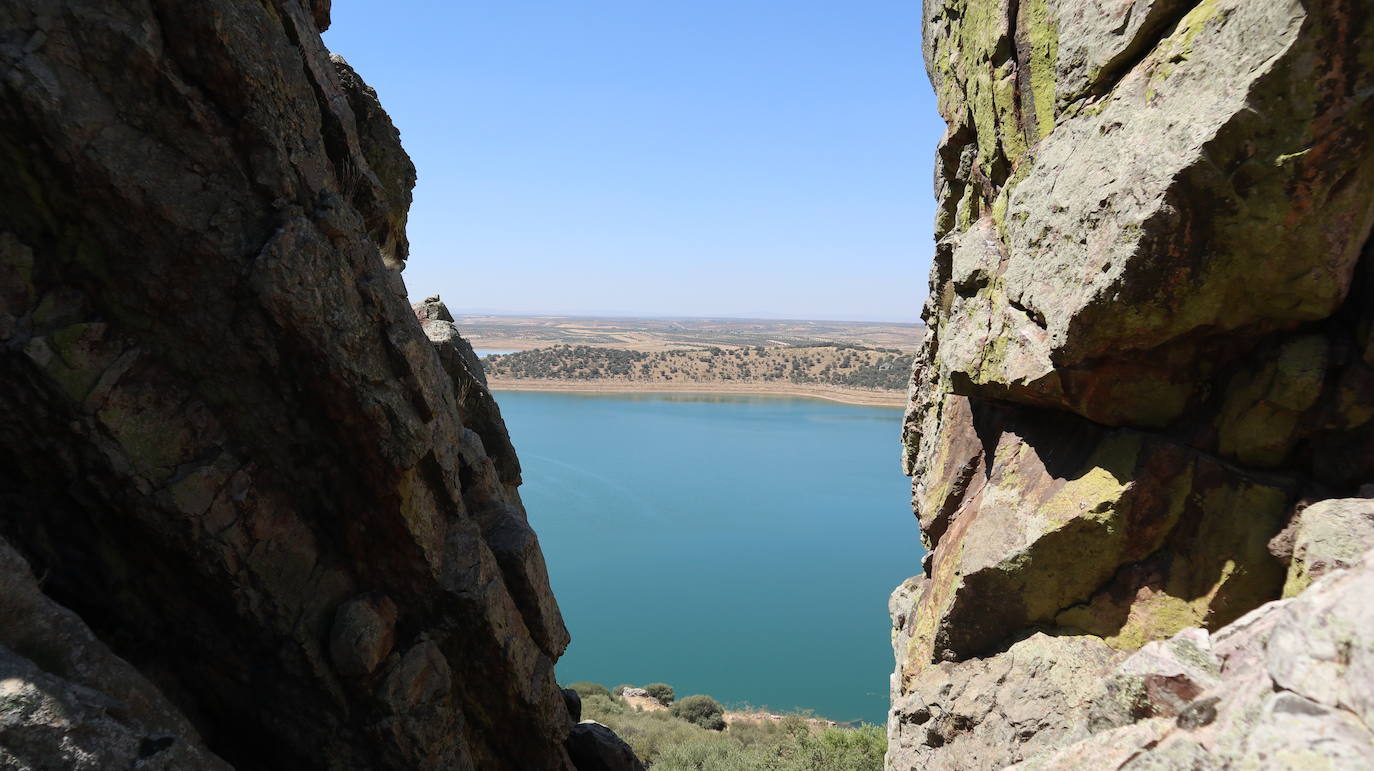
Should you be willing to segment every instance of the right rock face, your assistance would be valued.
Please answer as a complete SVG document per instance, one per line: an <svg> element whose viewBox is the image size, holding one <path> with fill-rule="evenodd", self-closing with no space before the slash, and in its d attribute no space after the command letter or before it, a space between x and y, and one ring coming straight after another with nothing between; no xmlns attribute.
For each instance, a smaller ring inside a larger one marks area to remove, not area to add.
<svg viewBox="0 0 1374 771"><path fill-rule="evenodd" d="M1374 477L1374 168L1374 55L1362 42L1374 35L1374 20L1364 3L1143 0L1108 4L1075 0L926 0L924 54L948 129L938 151L936 251L925 318L929 331L914 372L904 436L906 470L914 477L913 503L931 558L926 577L894 594L895 653L890 765L898 769L955 760L953 745L974 740L988 714L930 696L933 681L963 688L991 666L986 657L1027 656L1037 631L1055 639L1034 643L1036 661L1054 661L1056 645L1109 673L1115 651L1131 651L1194 626L1215 631L1284 592L1286 566L1268 550L1300 501L1349 496ZM1049 724L987 745L975 767L1005 765L1028 757L1029 744L1066 739Z"/></svg>
<svg viewBox="0 0 1374 771"><path fill-rule="evenodd" d="M1369 599L1374 589L1374 551L1349 570L1337 570L1294 599L1271 602L1214 634L1191 628L1166 643L1152 643L1119 666L1093 704L1096 732L1061 749L1033 756L1017 768L1034 769L1300 768L1367 769L1374 765L1374 611Z"/></svg>

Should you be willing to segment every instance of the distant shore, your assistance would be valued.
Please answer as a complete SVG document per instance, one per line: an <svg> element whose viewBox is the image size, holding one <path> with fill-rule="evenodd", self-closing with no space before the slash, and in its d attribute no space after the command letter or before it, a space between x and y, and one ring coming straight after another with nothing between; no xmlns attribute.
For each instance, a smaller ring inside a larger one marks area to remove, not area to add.
<svg viewBox="0 0 1374 771"><path fill-rule="evenodd" d="M731 394L814 398L860 406L903 407L907 401L904 392L849 389L820 385L781 383L674 382L657 383L625 381L583 381L492 378L488 379L491 391L546 391L596 393L680 393Z"/></svg>

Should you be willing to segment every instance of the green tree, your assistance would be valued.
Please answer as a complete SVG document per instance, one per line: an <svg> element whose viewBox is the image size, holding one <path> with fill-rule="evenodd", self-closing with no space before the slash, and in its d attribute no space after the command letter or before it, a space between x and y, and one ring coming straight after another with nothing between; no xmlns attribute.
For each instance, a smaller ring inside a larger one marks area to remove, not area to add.
<svg viewBox="0 0 1374 771"><path fill-rule="evenodd" d="M611 698L611 692L603 685L596 683L583 681L570 684L567 688L575 691L584 699L596 694L602 695L608 698Z"/></svg>
<svg viewBox="0 0 1374 771"><path fill-rule="evenodd" d="M705 728L718 731L725 729L726 725L723 716L724 711L720 704L708 695L692 695L672 705L671 712L674 716Z"/></svg>
<svg viewBox="0 0 1374 771"><path fill-rule="evenodd" d="M644 690L661 703L665 705L672 704L675 698L675 693L673 687L665 683L657 682L644 686Z"/></svg>

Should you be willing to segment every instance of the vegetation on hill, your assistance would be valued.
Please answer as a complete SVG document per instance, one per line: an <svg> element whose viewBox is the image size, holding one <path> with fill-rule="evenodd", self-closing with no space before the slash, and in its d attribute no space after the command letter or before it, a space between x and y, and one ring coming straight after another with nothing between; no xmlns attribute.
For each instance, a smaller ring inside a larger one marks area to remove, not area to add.
<svg viewBox="0 0 1374 771"><path fill-rule="evenodd" d="M911 351L920 349L925 327L918 323L819 321L749 319L673 319L466 315L458 314L455 321L465 337L478 349L531 349L565 344L598 346L650 351L720 347L803 345L835 343L891 347Z"/></svg>
<svg viewBox="0 0 1374 771"><path fill-rule="evenodd" d="M712 382L813 384L842 387L899 391L905 389L913 357L898 350L839 344L779 347L707 348L694 350L649 352L578 345L563 345L485 357L482 364L490 378L605 381L655 383Z"/></svg>
<svg viewBox="0 0 1374 771"><path fill-rule="evenodd" d="M778 720L736 720L725 726L718 704L708 696L687 696L676 703L673 710L640 711L598 685L578 682L583 718L597 721L613 729L653 771L881 771L886 744L885 730L880 726L866 724L855 727L824 725L800 715L790 715Z"/></svg>

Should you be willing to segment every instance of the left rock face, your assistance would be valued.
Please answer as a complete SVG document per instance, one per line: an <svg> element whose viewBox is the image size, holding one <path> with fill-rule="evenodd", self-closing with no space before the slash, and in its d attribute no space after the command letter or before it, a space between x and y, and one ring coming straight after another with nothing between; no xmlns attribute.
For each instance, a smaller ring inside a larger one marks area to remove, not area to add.
<svg viewBox="0 0 1374 771"><path fill-rule="evenodd" d="M0 658L0 768L13 769L40 767L93 771L109 768L137 768L162 771L191 768L225 770L231 768L206 750L195 730L153 684L102 644L76 615L45 596L25 561L6 543L0 539Z"/></svg>
<svg viewBox="0 0 1374 771"><path fill-rule="evenodd" d="M28 561L47 595L76 613L100 641L161 691L185 720L184 747L205 747L203 768L223 760L240 768L572 768L562 744L572 725L552 670L568 639L518 495L519 472L494 408L449 372L408 305L398 268L406 257L404 225L414 171L375 96L342 60L332 61L319 36L329 3L297 1L111 4L94 0L0 0L0 156L7 171L0 185L0 533ZM120 726L150 732L149 751L178 726L160 711L130 715ZM0 648L4 656L34 661L31 683L82 680L43 656Z"/></svg>

